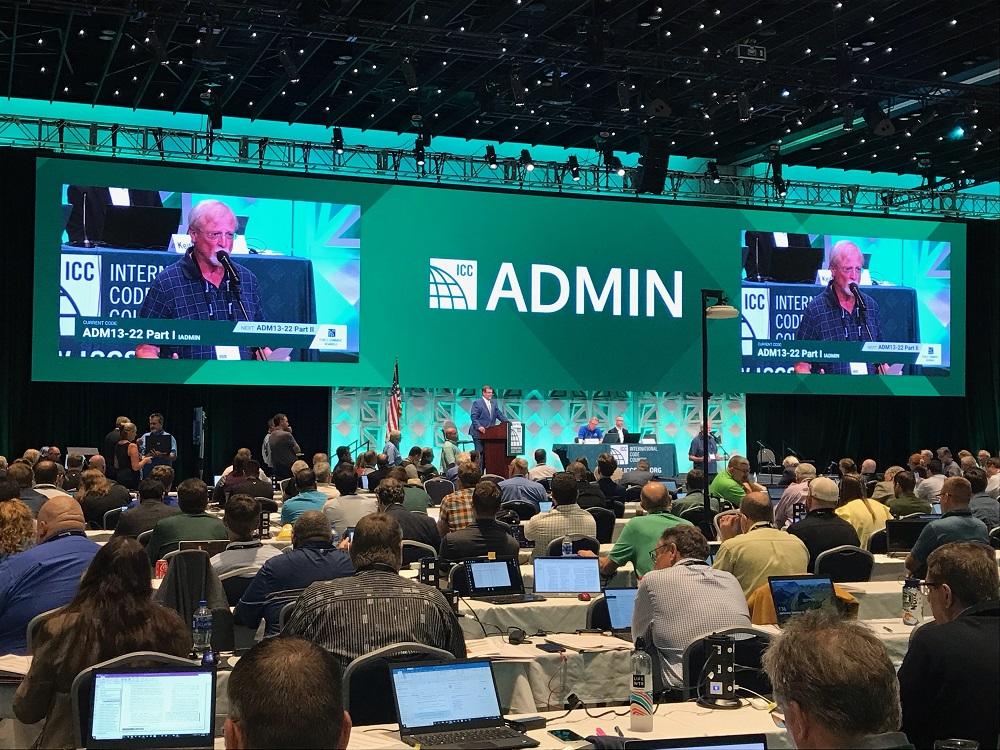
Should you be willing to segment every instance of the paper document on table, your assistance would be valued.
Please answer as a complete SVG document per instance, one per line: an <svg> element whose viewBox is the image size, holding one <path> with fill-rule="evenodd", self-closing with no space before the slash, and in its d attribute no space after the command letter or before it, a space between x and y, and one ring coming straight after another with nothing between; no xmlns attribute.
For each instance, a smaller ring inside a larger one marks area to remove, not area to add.
<svg viewBox="0 0 1000 750"><path fill-rule="evenodd" d="M632 647L627 641L609 636L588 633L586 634L551 634L546 636L545 640L550 642L578 652L591 651L628 650Z"/></svg>
<svg viewBox="0 0 1000 750"><path fill-rule="evenodd" d="M32 657L8 654L0 656L0 678L5 677L22 677L27 675L31 665Z"/></svg>
<svg viewBox="0 0 1000 750"><path fill-rule="evenodd" d="M483 658L524 661L532 661L537 655L537 650L532 651L533 646L519 646L510 644L497 635L485 638L470 639L466 641L467 658Z"/></svg>

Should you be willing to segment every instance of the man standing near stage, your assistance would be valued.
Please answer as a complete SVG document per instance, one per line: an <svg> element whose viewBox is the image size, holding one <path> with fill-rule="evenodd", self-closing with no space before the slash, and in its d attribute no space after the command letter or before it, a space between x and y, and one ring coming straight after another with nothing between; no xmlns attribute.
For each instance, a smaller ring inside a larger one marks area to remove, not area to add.
<svg viewBox="0 0 1000 750"><path fill-rule="evenodd" d="M489 385L483 385L482 390L482 396L474 401L470 412L471 422L469 433L473 439L475 449L479 454L482 461L483 449L482 437L487 428L499 423L505 423L509 420L504 416L502 408L494 399L494 389Z"/></svg>
<svg viewBox="0 0 1000 750"><path fill-rule="evenodd" d="M292 435L292 429L285 413L278 413L272 419L272 430L269 435L268 440L270 448L270 456L275 479L289 479L292 475L291 466L303 452Z"/></svg>
<svg viewBox="0 0 1000 750"><path fill-rule="evenodd" d="M138 448L140 456L150 455L154 460L142 468L142 478L148 477L154 466L163 465L171 466L177 457L177 442L174 436L163 429L164 417L159 413L154 413L149 416L149 431L141 436L138 441ZM157 450L156 445L160 443L165 443L167 438L171 442L169 451Z"/></svg>

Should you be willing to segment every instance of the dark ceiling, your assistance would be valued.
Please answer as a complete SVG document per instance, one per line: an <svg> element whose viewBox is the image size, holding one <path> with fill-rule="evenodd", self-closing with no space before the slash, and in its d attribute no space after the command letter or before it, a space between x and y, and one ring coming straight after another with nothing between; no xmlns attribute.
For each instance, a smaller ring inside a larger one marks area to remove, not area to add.
<svg viewBox="0 0 1000 750"><path fill-rule="evenodd" d="M638 151L644 136L657 136L676 154L714 158L721 164L751 164L780 138L784 163L902 173L927 171L953 178L993 180L999 177L1000 4L993 0L946 3L936 0L879 1L739 0L637 2L633 0L365 1L111 0L87 3L74 0L0 1L0 96L77 102L303 122L482 139L590 147L602 131L615 149ZM766 63L738 59L743 43L766 48ZM874 128L889 110L892 134L877 135ZM859 121L850 132L843 128L851 107ZM868 107L881 108L882 116L860 121Z"/></svg>

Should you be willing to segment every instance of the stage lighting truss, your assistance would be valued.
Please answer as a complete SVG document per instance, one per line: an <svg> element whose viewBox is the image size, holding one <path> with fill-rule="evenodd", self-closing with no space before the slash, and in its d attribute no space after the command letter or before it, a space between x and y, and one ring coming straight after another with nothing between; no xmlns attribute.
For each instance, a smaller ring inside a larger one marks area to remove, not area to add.
<svg viewBox="0 0 1000 750"><path fill-rule="evenodd" d="M635 167L621 166L622 176L604 166L578 166L580 179L565 179L574 176L572 160L543 161L527 156L534 168L529 172L518 149L501 155L491 146L483 153L463 155L432 151L429 138L419 137L425 164L415 164L416 140L412 149L374 148L358 144L293 140L164 128L4 115L0 117L0 142L10 146L100 157L203 165L247 169L420 182L427 179L443 184L479 185L531 191L625 195L634 194ZM641 200L695 202L734 206L782 205L786 207L825 208L860 213L1000 219L1000 197L965 192L978 183L972 179L939 179L932 188L899 188L883 186L847 186L836 183L788 181L778 172L785 194L782 198L773 175L726 175L725 180L733 189L720 192L705 172L668 171L663 195L642 195ZM501 169L490 165L491 151Z"/></svg>

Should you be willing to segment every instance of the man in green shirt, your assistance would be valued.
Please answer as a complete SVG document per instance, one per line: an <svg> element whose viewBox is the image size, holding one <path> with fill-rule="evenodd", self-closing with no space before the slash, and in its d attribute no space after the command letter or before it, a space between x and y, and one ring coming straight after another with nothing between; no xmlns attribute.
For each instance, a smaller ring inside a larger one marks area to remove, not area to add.
<svg viewBox="0 0 1000 750"><path fill-rule="evenodd" d="M745 494L754 491L766 491L764 487L749 481L750 464L747 458L734 453L730 458L727 468L716 475L709 488L710 495L715 495L729 501L735 505L739 504Z"/></svg>
<svg viewBox="0 0 1000 750"><path fill-rule="evenodd" d="M441 474L444 475L448 469L457 464L457 458L459 450L457 442L458 434L457 430L453 425L444 429L445 442L441 449Z"/></svg>
<svg viewBox="0 0 1000 750"><path fill-rule="evenodd" d="M221 540L228 540L228 531L221 520L205 513L208 502L208 489L204 482L199 479L192 478L181 482L177 489L179 509L183 512L179 515L164 518L157 522L147 545L147 550L150 560L153 564L167 553L178 549L180 541Z"/></svg>
<svg viewBox="0 0 1000 750"><path fill-rule="evenodd" d="M894 497L888 501L887 505L894 518L898 518L915 513L932 513L932 507L930 503L914 495L915 481L914 473L907 471L902 471L895 474L893 478L893 487Z"/></svg>
<svg viewBox="0 0 1000 750"><path fill-rule="evenodd" d="M402 505L406 510L426 514L431 501L429 496L418 479L409 479L405 469L401 467L392 467L386 477L394 479L403 484L404 498Z"/></svg>
<svg viewBox="0 0 1000 750"><path fill-rule="evenodd" d="M608 555L599 557L602 575L609 576L613 575L621 565L631 561L638 577L644 575L654 568L653 555L664 529L678 525L690 525L689 522L669 513L672 499L669 491L662 482L651 480L643 487L640 498L640 505L644 515L637 515L626 524L619 538ZM580 556L592 556L592 553L581 551Z"/></svg>

